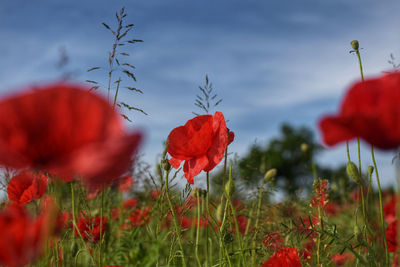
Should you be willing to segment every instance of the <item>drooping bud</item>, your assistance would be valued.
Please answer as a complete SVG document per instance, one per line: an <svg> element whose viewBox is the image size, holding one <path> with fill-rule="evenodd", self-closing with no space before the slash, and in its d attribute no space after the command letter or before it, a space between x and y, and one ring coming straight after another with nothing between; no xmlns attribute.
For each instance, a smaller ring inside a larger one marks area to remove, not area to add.
<svg viewBox="0 0 400 267"><path fill-rule="evenodd" d="M264 178L264 182L268 182L267 181L272 179L273 178L277 175L277 170L275 168L271 168L273 169L268 170L265 175Z"/></svg>
<svg viewBox="0 0 400 267"><path fill-rule="evenodd" d="M349 161L346 167L346 171L349 177L358 184L361 184L361 177L357 167L354 162L350 161Z"/></svg>
<svg viewBox="0 0 400 267"><path fill-rule="evenodd" d="M352 42L350 43L352 47L354 50L358 50L359 48L359 44L358 40L352 40L354 41L350 41Z"/></svg>

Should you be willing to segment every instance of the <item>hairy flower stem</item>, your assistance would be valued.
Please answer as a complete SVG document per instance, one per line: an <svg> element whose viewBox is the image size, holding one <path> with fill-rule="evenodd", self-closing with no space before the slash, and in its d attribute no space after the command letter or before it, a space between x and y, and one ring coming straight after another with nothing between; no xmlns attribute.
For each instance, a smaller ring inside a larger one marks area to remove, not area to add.
<svg viewBox="0 0 400 267"><path fill-rule="evenodd" d="M351 160L349 150L349 144L347 139L346 141L346 149L348 161L349 163Z"/></svg>
<svg viewBox="0 0 400 267"><path fill-rule="evenodd" d="M169 180L169 171L170 170L166 171L165 185L166 195L169 206L173 219L173 221L175 229L180 250L182 255L181 256L182 266L186 267L186 264L184 252L182 242L181 236L181 232L178 225L176 215L174 211L172 203L170 198L169 185L168 178Z"/></svg>
<svg viewBox="0 0 400 267"><path fill-rule="evenodd" d="M386 265L389 265L389 257L388 246L386 237L385 232L385 227L383 211L382 191L381 190L379 175L375 159L373 146L371 146L371 154L376 176L378 188L379 203L380 211L380 216L382 233L384 241L385 253L385 257Z"/></svg>
<svg viewBox="0 0 400 267"><path fill-rule="evenodd" d="M383 208L382 195L379 177L379 175L376 163L374 153L374 149L372 145L371 146L371 154L373 163L375 170L378 188L378 192L380 208L380 214L382 233L384 239L385 257L385 264L389 266L389 257L388 246L385 234L385 227L383 213ZM360 53L358 47L355 50L358 60L360 72L361 80L364 81L363 69L362 64ZM359 169L361 175L361 165L360 156L359 157ZM358 139L358 150L359 155L360 155L359 138Z"/></svg>
<svg viewBox="0 0 400 267"><path fill-rule="evenodd" d="M100 242L99 251L100 249L99 258L100 266L104 266L102 264L102 252L103 234L103 215L104 197L104 187L102 184L101 195L101 199L100 216Z"/></svg>
<svg viewBox="0 0 400 267"><path fill-rule="evenodd" d="M195 255L198 266L201 267L201 264L198 253L199 240L200 228L200 220L201 212L200 207L199 190L196 191L197 203L197 223L196 236L195 251Z"/></svg>
<svg viewBox="0 0 400 267"><path fill-rule="evenodd" d="M236 231L237 238L239 245L240 250L240 254L243 266L246 266L246 264L244 256L244 252L241 238L240 234L240 230L235 209L232 203L229 195L225 191L226 198L229 205L231 209ZM232 165L230 165L229 168L229 181L232 182Z"/></svg>
<svg viewBox="0 0 400 267"><path fill-rule="evenodd" d="M75 202L74 187L73 182L70 183L71 191L71 196L72 214L72 220L73 226L78 234L82 242L86 248L88 252L90 251L90 249L84 240L82 235L76 223L75 206ZM90 253L88 253L93 261L94 263L95 261L95 259L94 259L92 254ZM76 260L78 255L76 255Z"/></svg>
<svg viewBox="0 0 400 267"><path fill-rule="evenodd" d="M255 224L255 230L256 230L253 236L253 240L252 245L254 249L256 246L257 228L258 230L259 219L261 211L262 203L263 192L264 192L263 188L265 184L265 179L263 179L259 186L258 191L258 201L256 217ZM252 255L252 266L255 266L255 251L253 248Z"/></svg>

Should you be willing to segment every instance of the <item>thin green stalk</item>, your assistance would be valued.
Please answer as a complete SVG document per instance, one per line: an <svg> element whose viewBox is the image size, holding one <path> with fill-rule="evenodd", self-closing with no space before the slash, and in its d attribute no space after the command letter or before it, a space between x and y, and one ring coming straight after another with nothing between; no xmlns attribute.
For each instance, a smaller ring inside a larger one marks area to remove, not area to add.
<svg viewBox="0 0 400 267"><path fill-rule="evenodd" d="M100 253L99 258L100 266L104 266L102 264L102 252L103 234L103 215L104 197L104 186L102 186L101 199L100 216L100 247L99 245Z"/></svg>
<svg viewBox="0 0 400 267"><path fill-rule="evenodd" d="M380 207L380 217L381 221L382 233L384 239L385 255L385 264L389 266L389 255L387 242L385 234L385 227L383 215L383 208L382 195L378 171L375 159L373 146L371 144L371 154L375 170L378 187L378 191ZM361 80L364 81L363 69L362 64L361 58L358 46L358 42L357 41L357 46L353 47L356 53L358 60L360 72ZM361 175L361 163L360 156L359 157L359 172ZM359 155L360 155L360 151L359 138L357 139L358 143L358 151Z"/></svg>
<svg viewBox="0 0 400 267"><path fill-rule="evenodd" d="M116 92L114 98L113 105L113 109L115 109L115 107L116 103L119 90L121 79L120 77L117 81L117 85Z"/></svg>
<svg viewBox="0 0 400 267"><path fill-rule="evenodd" d="M206 187L207 185L206 192L206 218L211 217L210 215L209 202L209 172L206 172ZM209 261L208 252L209 248L208 243L208 226L206 229L206 263L206 267L209 266Z"/></svg>
<svg viewBox="0 0 400 267"><path fill-rule="evenodd" d="M376 162L375 159L373 146L371 144L371 154L374 167L377 181L378 188L378 192L380 209L380 218L381 222L382 234L384 239L385 255L385 262L387 266L389 263L389 257L388 246L385 233L385 228L383 210L382 192L381 189L379 175Z"/></svg>
<svg viewBox="0 0 400 267"><path fill-rule="evenodd" d="M348 161L349 163L351 160L349 150L349 144L347 139L346 141L346 149Z"/></svg>
<svg viewBox="0 0 400 267"><path fill-rule="evenodd" d="M197 223L196 236L195 251L195 255L198 266L201 267L201 264L198 253L199 240L200 224L200 218L201 214L200 209L199 190L196 191L197 203Z"/></svg>
<svg viewBox="0 0 400 267"><path fill-rule="evenodd" d="M258 201L256 217L255 226L255 230L256 230L253 236L253 243L252 241L253 246L254 248L256 244L255 239L256 241L257 232L261 210L262 203L263 189L265 183L265 179L263 179L258 189ZM255 266L255 251L252 251L252 266Z"/></svg>
<svg viewBox="0 0 400 267"><path fill-rule="evenodd" d="M90 251L89 248L84 240L82 235L76 223L75 206L75 202L74 189L73 182L70 183L71 191L71 196L72 214L72 220L73 226L78 234L81 240L85 247L86 247L87 251ZM93 260L94 263L95 261L91 253L87 253L90 254L92 260ZM77 256L78 255L74 256L77 257Z"/></svg>
<svg viewBox="0 0 400 267"><path fill-rule="evenodd" d="M182 243L181 234L177 221L176 215L174 211L172 203L170 198L169 189L169 181L168 183L169 175L169 170L166 171L166 175L165 186L167 199L172 216L176 234L179 246L182 254L181 257L182 262L182 266L186 267L186 262L183 247Z"/></svg>
<svg viewBox="0 0 400 267"><path fill-rule="evenodd" d="M246 266L245 259L243 253L243 247L240 234L240 230L235 209L232 203L229 195L225 192L227 201L231 209L233 218L234 220L235 228L240 250L240 254L243 266ZM229 168L229 182L232 182L232 165L230 165Z"/></svg>

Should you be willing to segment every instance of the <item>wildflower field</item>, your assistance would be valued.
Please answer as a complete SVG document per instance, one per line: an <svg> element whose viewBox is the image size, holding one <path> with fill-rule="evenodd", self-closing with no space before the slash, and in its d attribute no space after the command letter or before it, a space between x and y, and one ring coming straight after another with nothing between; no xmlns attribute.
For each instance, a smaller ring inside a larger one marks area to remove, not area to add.
<svg viewBox="0 0 400 267"><path fill-rule="evenodd" d="M143 93L140 89L123 85L127 78L131 84L136 82L136 67L130 62L126 47L144 42L138 39L130 39L130 32L134 26L130 21L124 8L116 13L116 26L103 22L104 29L115 39L107 58L106 85L94 80L83 82L67 80L30 85L0 99L0 149L1 183L4 194L0 214L0 266L42 266L158 266L230 266L399 266L399 226L400 207L395 191L381 188L380 169L375 160L375 150L394 152L400 145L400 67L394 63L392 71L378 73L373 77L364 77L362 51L357 40L349 41L348 48L358 65L354 84L349 84L335 114L322 115L317 126L323 139L315 143L308 133L296 135L296 129L286 126L281 129L288 138L272 142L271 150L263 151L255 146L249 155L238 159L230 147L238 136L230 125L235 118L225 118L220 96L216 94L208 77L195 98L196 111L185 121L177 120L160 149L160 156L155 166L147 165L140 157L147 133L136 128L129 111L146 115L147 110L134 106L121 96L122 88L134 94ZM340 170L326 170L317 165L315 155L322 146L328 149L338 144L345 144L347 164ZM311 183L303 183L295 178L282 183L284 177L306 177ZM370 153L361 153L360 141L368 145ZM204 180L205 188L193 186L198 179ZM368 158L374 163L366 168L361 162ZM89 73L101 71L101 67L91 67ZM296 194L298 188L303 188L303 195ZM242 186L247 180L253 187ZM282 197L277 200L274 196L277 192Z"/></svg>

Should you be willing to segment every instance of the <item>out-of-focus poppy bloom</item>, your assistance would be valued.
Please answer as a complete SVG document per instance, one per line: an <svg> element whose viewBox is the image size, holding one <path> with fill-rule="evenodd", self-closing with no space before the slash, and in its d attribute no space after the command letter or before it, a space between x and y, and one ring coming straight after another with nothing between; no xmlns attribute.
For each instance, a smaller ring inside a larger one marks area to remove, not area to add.
<svg viewBox="0 0 400 267"><path fill-rule="evenodd" d="M116 183L118 192L122 193L127 192L132 188L133 180L132 176L130 175L128 175L123 177L119 179L118 179Z"/></svg>
<svg viewBox="0 0 400 267"><path fill-rule="evenodd" d="M328 215L332 216L336 216L340 211L340 206L338 204L330 202L329 202L324 206L324 210Z"/></svg>
<svg viewBox="0 0 400 267"><path fill-rule="evenodd" d="M397 196L393 195L390 201L388 203L387 202L383 208L384 216L385 214L385 221L390 224L391 223L395 220L395 213L396 197Z"/></svg>
<svg viewBox="0 0 400 267"><path fill-rule="evenodd" d="M399 103L400 101L400 72L385 74L384 76L359 82L353 85L347 93L343 101L338 115L334 116L327 116L322 119L319 124L322 134L324 143L331 146L343 141L352 139L359 137L372 145L381 149L394 149L400 146L400 129L398 115L400 111Z"/></svg>
<svg viewBox="0 0 400 267"><path fill-rule="evenodd" d="M26 171L24 171L11 178L7 188L8 197L10 200L20 204L25 204L37 199L41 198L46 191L47 187L47 178L42 174L36 174Z"/></svg>
<svg viewBox="0 0 400 267"><path fill-rule="evenodd" d="M296 248L295 248L286 247L279 250L272 255L262 266L263 267L283 267L281 266L290 267L300 267L302 266L300 261L298 252Z"/></svg>
<svg viewBox="0 0 400 267"><path fill-rule="evenodd" d="M388 246L388 251L391 252L396 252L397 248L397 222L399 221L395 220L391 223L390 223L385 232L387 242Z"/></svg>
<svg viewBox="0 0 400 267"><path fill-rule="evenodd" d="M346 252L347 253L340 254L336 254L332 256L332 260L337 266L341 266L345 264L347 263L345 262L352 262L354 259L354 254Z"/></svg>
<svg viewBox="0 0 400 267"><path fill-rule="evenodd" d="M139 226L143 226L147 224L149 221L151 217L150 214L150 207L144 207L144 208L133 211L129 217L129 219L131 223L131 225L135 227Z"/></svg>
<svg viewBox="0 0 400 267"><path fill-rule="evenodd" d="M84 240L89 242L96 243L100 241L101 237L105 233L107 226L107 218L105 217L99 217L89 218L85 216L81 215L81 217L77 224L77 225L79 232L79 234L77 230L78 229L74 229L75 234L78 238L81 235Z"/></svg>
<svg viewBox="0 0 400 267"><path fill-rule="evenodd" d="M75 177L80 177L84 183L90 186L96 186L110 182L124 173L131 165L133 156L141 140L141 133L125 133L120 116L102 97L90 92L87 88L68 84L56 84L35 88L5 99L0 102L0 164L15 168L28 168L44 170L56 175L65 181L71 181Z"/></svg>
<svg viewBox="0 0 400 267"><path fill-rule="evenodd" d="M191 184L193 184L193 178L199 174L203 170L207 172L211 171L222 159L228 144L233 141L234 136L232 132L228 132L223 114L221 112L217 112L213 115L200 115L190 120L183 126L178 127L172 130L168 138L168 152L172 157L169 161L174 168L179 168L182 161L185 161L183 168L187 181Z"/></svg>
<svg viewBox="0 0 400 267"><path fill-rule="evenodd" d="M157 199L161 194L161 190L153 190L151 193L151 195L153 199Z"/></svg>
<svg viewBox="0 0 400 267"><path fill-rule="evenodd" d="M135 198L128 198L130 199L126 199L123 203L123 208L128 209L130 209L134 207L138 204L138 200Z"/></svg>
<svg viewBox="0 0 400 267"><path fill-rule="evenodd" d="M41 256L43 252L45 244L52 232L54 219L52 214L54 214L54 205L46 207L37 218L32 218L23 206L15 204L11 204L4 210L0 212L0 229L3 229L1 238L0 239L0 265L10 267L21 267L33 262Z"/></svg>
<svg viewBox="0 0 400 267"><path fill-rule="evenodd" d="M262 241L264 245L265 246L269 249L273 251L276 251L280 249L284 246L284 239L283 239L281 234L280 231L275 231L267 234Z"/></svg>

